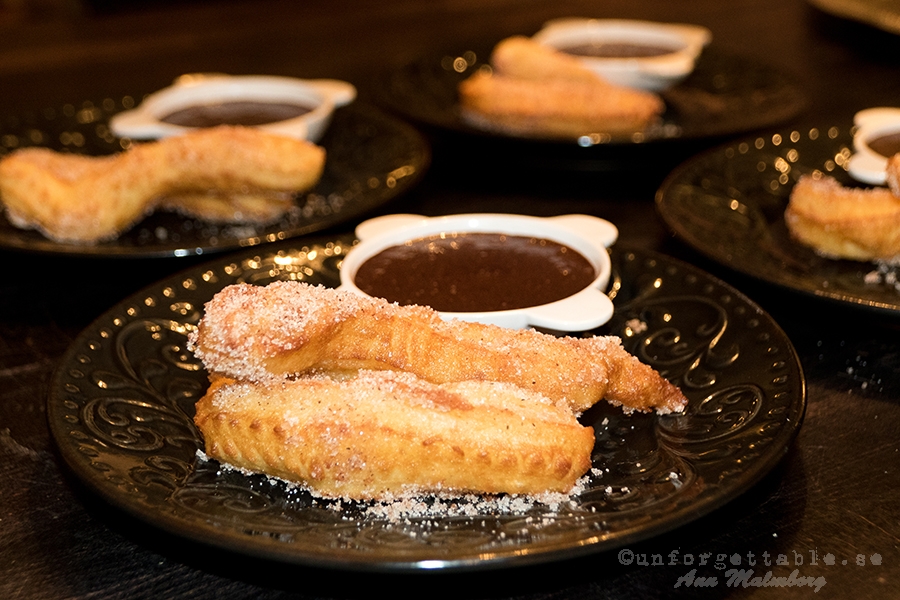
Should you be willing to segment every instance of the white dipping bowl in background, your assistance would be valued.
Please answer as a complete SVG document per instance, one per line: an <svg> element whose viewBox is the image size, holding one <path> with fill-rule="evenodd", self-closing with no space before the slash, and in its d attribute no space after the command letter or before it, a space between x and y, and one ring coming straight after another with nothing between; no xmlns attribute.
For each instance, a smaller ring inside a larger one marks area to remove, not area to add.
<svg viewBox="0 0 900 600"><path fill-rule="evenodd" d="M711 39L711 32L706 28L694 25L661 23L635 20L607 19L564 18L549 21L531 39L558 50L584 45L621 44L668 48L673 51L658 56L636 57L596 57L577 55L584 65L612 83L652 91L660 91L678 83L693 71L698 57Z"/></svg>
<svg viewBox="0 0 900 600"><path fill-rule="evenodd" d="M857 112L854 118L855 131L853 140L854 152L849 161L848 170L851 176L860 182L872 185L885 185L885 174L888 158L872 149L868 144L881 137L900 133L900 108L884 107L867 109Z"/></svg>
<svg viewBox="0 0 900 600"><path fill-rule="evenodd" d="M493 233L546 239L566 246L582 255L594 268L596 276L589 286L574 295L548 304L511 310L480 312L439 312L443 318L477 322L518 329L536 327L563 332L586 331L606 323L613 314L613 304L605 292L610 280L611 265L608 249L618 238L618 230L612 223L596 217L584 215L565 215L547 218L518 215L475 213L430 218L419 215L400 214L384 216L362 222L355 230L360 242L350 250L343 260L340 272L341 288L362 295L368 295L356 286L354 277L362 264L385 249L410 241L445 233Z"/></svg>
<svg viewBox="0 0 900 600"><path fill-rule="evenodd" d="M330 123L334 109L352 102L356 96L356 87L343 81L324 79L303 79L275 76L237 76L214 74L198 74L181 76L170 86L147 96L136 108L116 114L110 120L110 130L118 137L136 139L156 139L184 133L196 128L167 123L162 120L176 112L190 107L235 102L286 103L307 107L308 111L296 117L254 126L264 131L314 142L321 138Z"/></svg>

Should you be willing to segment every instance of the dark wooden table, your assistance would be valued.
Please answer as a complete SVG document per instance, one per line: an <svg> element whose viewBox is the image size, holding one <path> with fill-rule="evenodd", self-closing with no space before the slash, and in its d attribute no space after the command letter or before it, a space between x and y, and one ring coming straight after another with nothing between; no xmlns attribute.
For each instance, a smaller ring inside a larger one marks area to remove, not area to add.
<svg viewBox="0 0 900 600"><path fill-rule="evenodd" d="M562 16L622 17L697 23L711 28L718 49L775 66L792 76L811 102L793 124L800 128L849 122L857 109L900 103L900 36L821 13L800 0L545 2L535 0L334 2L265 0L250 2L137 3L123 7L110 3L10 3L0 6L0 114L153 91L185 72L257 73L346 79L358 85L361 101L373 101L380 72L437 49L470 44L487 45L507 35L535 32L546 19ZM628 547L636 553L727 554L803 557L802 574L825 579L822 589L717 587L690 591L697 598L896 598L900 592L900 349L898 319L794 294L747 278L710 261L671 237L654 211L653 194L669 168L687 156L675 154L643 166L641 173L542 173L469 160L469 148L436 135L432 169L416 189L380 211L430 214L488 211L549 215L576 212L600 215L619 225L621 243L662 252L696 265L738 288L768 311L786 331L798 352L808 383L808 411L796 443L778 467L741 497L686 526ZM59 457L48 430L45 404L54 367L77 333L116 302L163 277L207 259L199 258L121 261L0 252L6 273L0 296L0 596L7 598L366 598L378 593L391 597L530 598L671 598L689 593L675 586L687 567L624 565L615 551L550 564L475 573L398 575L320 570L257 560L189 543L111 508L71 475ZM836 564L810 564L811 553L835 555ZM351 232L351 222L326 234Z"/></svg>

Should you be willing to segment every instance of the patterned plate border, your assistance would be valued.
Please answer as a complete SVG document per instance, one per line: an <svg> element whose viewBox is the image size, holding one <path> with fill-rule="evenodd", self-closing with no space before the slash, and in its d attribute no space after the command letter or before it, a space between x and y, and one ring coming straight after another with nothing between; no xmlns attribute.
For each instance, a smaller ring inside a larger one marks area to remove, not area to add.
<svg viewBox="0 0 900 600"><path fill-rule="evenodd" d="M396 520L368 510L367 505L316 501L306 493L260 476L222 470L195 455L202 442L192 423L193 405L206 389L206 373L185 347L186 335L198 321L205 301L225 285L237 282L263 284L280 278L336 285L342 256L353 246L350 238L268 249L194 268L155 284L109 310L79 336L63 358L53 379L47 407L51 432L67 465L100 496L131 514L173 534L234 551L288 563L368 571L409 571L495 568L555 560L606 550L675 528L721 506L753 485L783 457L801 424L806 402L805 382L796 353L780 328L745 296L701 271L662 255L618 249L613 251L615 317L597 333L618 334L631 351L681 386L690 400L688 411L679 416L626 415L602 402L582 417L595 428L594 472L582 493L557 506L538 504L524 510L494 508L490 511Z"/></svg>

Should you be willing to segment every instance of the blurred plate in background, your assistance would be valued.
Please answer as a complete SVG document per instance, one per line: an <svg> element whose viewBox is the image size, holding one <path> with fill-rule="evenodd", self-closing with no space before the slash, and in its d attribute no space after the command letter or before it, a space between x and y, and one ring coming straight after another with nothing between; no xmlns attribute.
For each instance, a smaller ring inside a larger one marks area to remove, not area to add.
<svg viewBox="0 0 900 600"><path fill-rule="evenodd" d="M788 130L742 139L703 153L681 165L663 183L657 194L656 203L659 214L678 238L708 257L739 272L797 292L893 314L900 310L900 293L891 275L876 278L876 264L826 258L792 239L784 222L784 213L793 185L801 175L817 170L834 177L846 185L859 185L846 170L852 150L852 128L849 124L805 130Z"/></svg>
<svg viewBox="0 0 900 600"><path fill-rule="evenodd" d="M0 248L66 255L135 258L186 256L214 253L283 240L318 231L359 218L413 187L424 174L430 164L430 147L420 133L405 123L373 107L355 103L336 110L331 124L319 143L327 152L325 171L315 188L297 197L295 206L280 221L266 226L240 225L213 225L171 212L155 212L115 239L94 245L80 245L55 242L32 230L17 229L0 213ZM8 115L0 118L0 138L8 149L25 146L46 146L57 150L92 155L107 155L119 150L118 140L108 131L109 116L123 110L121 104L108 100L100 104L84 103L28 115Z"/></svg>
<svg viewBox="0 0 900 600"><path fill-rule="evenodd" d="M810 4L823 11L837 17L858 21L878 28L891 33L900 34L900 4L895 0L808 0Z"/></svg>
<svg viewBox="0 0 900 600"><path fill-rule="evenodd" d="M634 138L618 139L582 146L575 140L565 141L503 135L474 128L461 118L457 102L457 85L489 60L490 48L479 50L462 49L457 53L436 54L402 66L385 74L379 89L379 102L387 108L440 134L454 134L471 138L473 148L490 142L493 155L503 160L495 151L497 146L517 157L529 155L545 166L556 166L581 170L619 168L644 159L652 152L668 153L688 142L706 141L781 124L798 115L806 106L805 96L788 75L770 67L717 51L713 46L702 53L692 74L679 84L662 93L667 106L662 124L645 135Z"/></svg>

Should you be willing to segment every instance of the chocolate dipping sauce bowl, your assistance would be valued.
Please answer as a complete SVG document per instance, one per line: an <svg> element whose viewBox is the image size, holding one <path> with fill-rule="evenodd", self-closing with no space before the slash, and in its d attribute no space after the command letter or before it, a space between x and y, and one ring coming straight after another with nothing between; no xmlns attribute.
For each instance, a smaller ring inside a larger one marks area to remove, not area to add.
<svg viewBox="0 0 900 600"><path fill-rule="evenodd" d="M341 288L363 295L369 295L357 285L357 276L370 260L391 249L417 244L427 248L431 239L431 251L440 253L448 250L438 242L464 241L467 237L490 236L528 239L533 245L564 246L563 252L570 252L587 261L593 269L593 277L588 279L585 286L562 298L549 302L503 310L446 311L434 306L443 318L477 322L518 329L533 327L562 332L586 331L606 323L613 314L613 304L605 292L610 280L611 266L608 249L618 238L618 229L610 221L587 215L564 215L553 217L537 217L521 215L479 213L432 217L404 214L383 216L363 222L355 229L359 242L346 256L341 267ZM544 264L531 265L512 255L505 276L519 278L523 295L528 293L528 282L532 270L548 269ZM441 269L420 268L411 279L420 279L421 285L448 288L443 282L429 280L433 276L440 277ZM459 286L459 294L481 294L484 289L477 284ZM474 260L470 267L474 278L479 267ZM414 303L432 305L427 301Z"/></svg>

